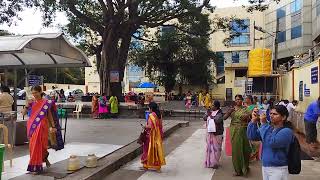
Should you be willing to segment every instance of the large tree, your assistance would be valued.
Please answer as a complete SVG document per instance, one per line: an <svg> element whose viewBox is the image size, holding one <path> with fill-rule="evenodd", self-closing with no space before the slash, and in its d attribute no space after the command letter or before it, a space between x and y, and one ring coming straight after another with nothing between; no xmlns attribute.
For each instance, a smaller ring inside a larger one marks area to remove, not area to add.
<svg viewBox="0 0 320 180"><path fill-rule="evenodd" d="M38 7L42 10L45 21L45 25L49 25L55 18L56 12L61 11L66 13L70 23L65 28L66 32L77 39L82 38L79 42L83 44L86 48L87 52L97 55L97 66L99 70L101 85L101 91L109 94L113 93L117 95L121 95L121 83L110 83L110 71L115 70L119 72L120 81L122 81L124 74L124 70L127 59L131 38L135 33L139 29L155 28L173 22L172 20L183 17L192 17L201 13L206 9L212 11L213 9L210 5L210 0L0 0L0 23L7 22L11 22L12 18L17 16L17 12L22 10L22 4L29 6L34 5ZM265 8L261 4L265 0L248 0L255 5L253 9ZM180 24L172 24L178 28Z"/></svg>
<svg viewBox="0 0 320 180"><path fill-rule="evenodd" d="M186 84L199 85L206 89L211 81L210 60L214 60L214 53L209 50L209 36L212 31L210 27L210 21L207 14L203 13L193 17L183 18L178 18L181 27L183 27L183 30L178 29L173 26L164 26L156 31L156 38L152 42L145 43L144 48L133 48L129 54L129 60L133 63L145 69L149 77L165 87L166 92L171 92L177 82L180 84ZM184 33L185 30L189 33Z"/></svg>
<svg viewBox="0 0 320 180"><path fill-rule="evenodd" d="M70 21L66 28L67 32L76 37L86 37L82 40L90 50L90 52L97 54L97 64L99 68L99 72L102 92L111 93L121 96L121 82L116 83L110 83L110 71L119 71L120 82L123 79L125 66L127 59L131 38L139 29L155 28L165 24L176 18L185 17L191 17L201 13L205 9L212 10L208 0L119 0L66 0L62 1L50 0L43 0L38 5L44 13L44 17L47 23L53 22L55 11L65 11ZM91 38L97 36L101 38L91 42Z"/></svg>

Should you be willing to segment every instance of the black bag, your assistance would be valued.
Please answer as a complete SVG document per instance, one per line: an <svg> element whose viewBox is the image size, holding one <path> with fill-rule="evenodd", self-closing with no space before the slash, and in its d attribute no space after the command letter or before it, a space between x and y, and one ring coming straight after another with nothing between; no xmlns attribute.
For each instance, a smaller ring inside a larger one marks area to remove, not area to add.
<svg viewBox="0 0 320 180"><path fill-rule="evenodd" d="M294 136L293 142L290 144L287 159L288 157L288 168L289 174L300 174L301 170L301 150L300 145L298 139Z"/></svg>
<svg viewBox="0 0 320 180"><path fill-rule="evenodd" d="M146 142L147 136L147 131L144 129L140 134L140 135L137 141L138 144L142 144Z"/></svg>

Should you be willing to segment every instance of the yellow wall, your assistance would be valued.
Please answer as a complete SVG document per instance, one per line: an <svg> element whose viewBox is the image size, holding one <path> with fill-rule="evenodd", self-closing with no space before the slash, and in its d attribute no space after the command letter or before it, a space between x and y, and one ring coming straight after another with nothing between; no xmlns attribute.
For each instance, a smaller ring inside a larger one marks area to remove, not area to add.
<svg viewBox="0 0 320 180"><path fill-rule="evenodd" d="M320 87L319 82L316 84L311 84L311 68L319 66L318 67L318 72L319 70L320 64L320 60L318 60L311 63L297 69L293 70L295 72L291 72L287 74L282 77L282 83L281 83L283 91L282 93L280 92L282 100L283 99L294 100L299 100L299 82L303 80L303 84L306 84L306 88L311 90L310 91L310 97L306 97L303 93L303 101L299 101L299 104L297 108L297 111L301 112L305 112L306 109L309 104L320 96ZM318 74L318 78L320 78L320 74ZM292 97L292 92L294 92L294 94ZM292 87L292 83L294 83L293 85Z"/></svg>
<svg viewBox="0 0 320 180"><path fill-rule="evenodd" d="M280 84L279 89L280 99L286 99L290 101L294 100L293 99L292 86L292 74L293 74L291 70L290 72L285 75L284 75L279 78Z"/></svg>
<svg viewBox="0 0 320 180"><path fill-rule="evenodd" d="M211 92L213 100L214 99L221 100L225 100L225 84L218 84L214 85L214 86Z"/></svg>

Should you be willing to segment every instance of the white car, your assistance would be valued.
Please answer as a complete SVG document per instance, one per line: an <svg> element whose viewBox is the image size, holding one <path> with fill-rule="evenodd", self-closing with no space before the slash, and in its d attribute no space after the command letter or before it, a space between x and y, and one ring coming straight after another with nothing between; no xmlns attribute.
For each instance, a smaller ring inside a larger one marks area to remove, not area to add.
<svg viewBox="0 0 320 180"><path fill-rule="evenodd" d="M84 92L80 89L69 89L71 90L66 90L65 93L64 92L66 98L68 98L69 94L70 92L72 96L76 99L81 99L82 96L84 96Z"/></svg>

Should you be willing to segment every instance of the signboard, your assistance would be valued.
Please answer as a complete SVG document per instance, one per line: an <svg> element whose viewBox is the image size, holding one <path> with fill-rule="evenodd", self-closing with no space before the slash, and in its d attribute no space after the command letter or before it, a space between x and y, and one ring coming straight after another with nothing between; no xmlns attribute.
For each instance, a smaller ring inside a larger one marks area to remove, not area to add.
<svg viewBox="0 0 320 180"><path fill-rule="evenodd" d="M317 84L319 81L319 73L318 66L316 67L311 68L311 84Z"/></svg>
<svg viewBox="0 0 320 180"><path fill-rule="evenodd" d="M110 82L113 83L119 82L119 71L110 71Z"/></svg>
<svg viewBox="0 0 320 180"><path fill-rule="evenodd" d="M42 77L42 76L33 75L29 75L28 80L29 87L30 86L42 85L43 84Z"/></svg>
<svg viewBox="0 0 320 180"><path fill-rule="evenodd" d="M304 96L309 97L310 97L310 89L307 89L306 84L304 84Z"/></svg>
<svg viewBox="0 0 320 180"><path fill-rule="evenodd" d="M299 101L303 101L303 81L300 81L299 84Z"/></svg>

